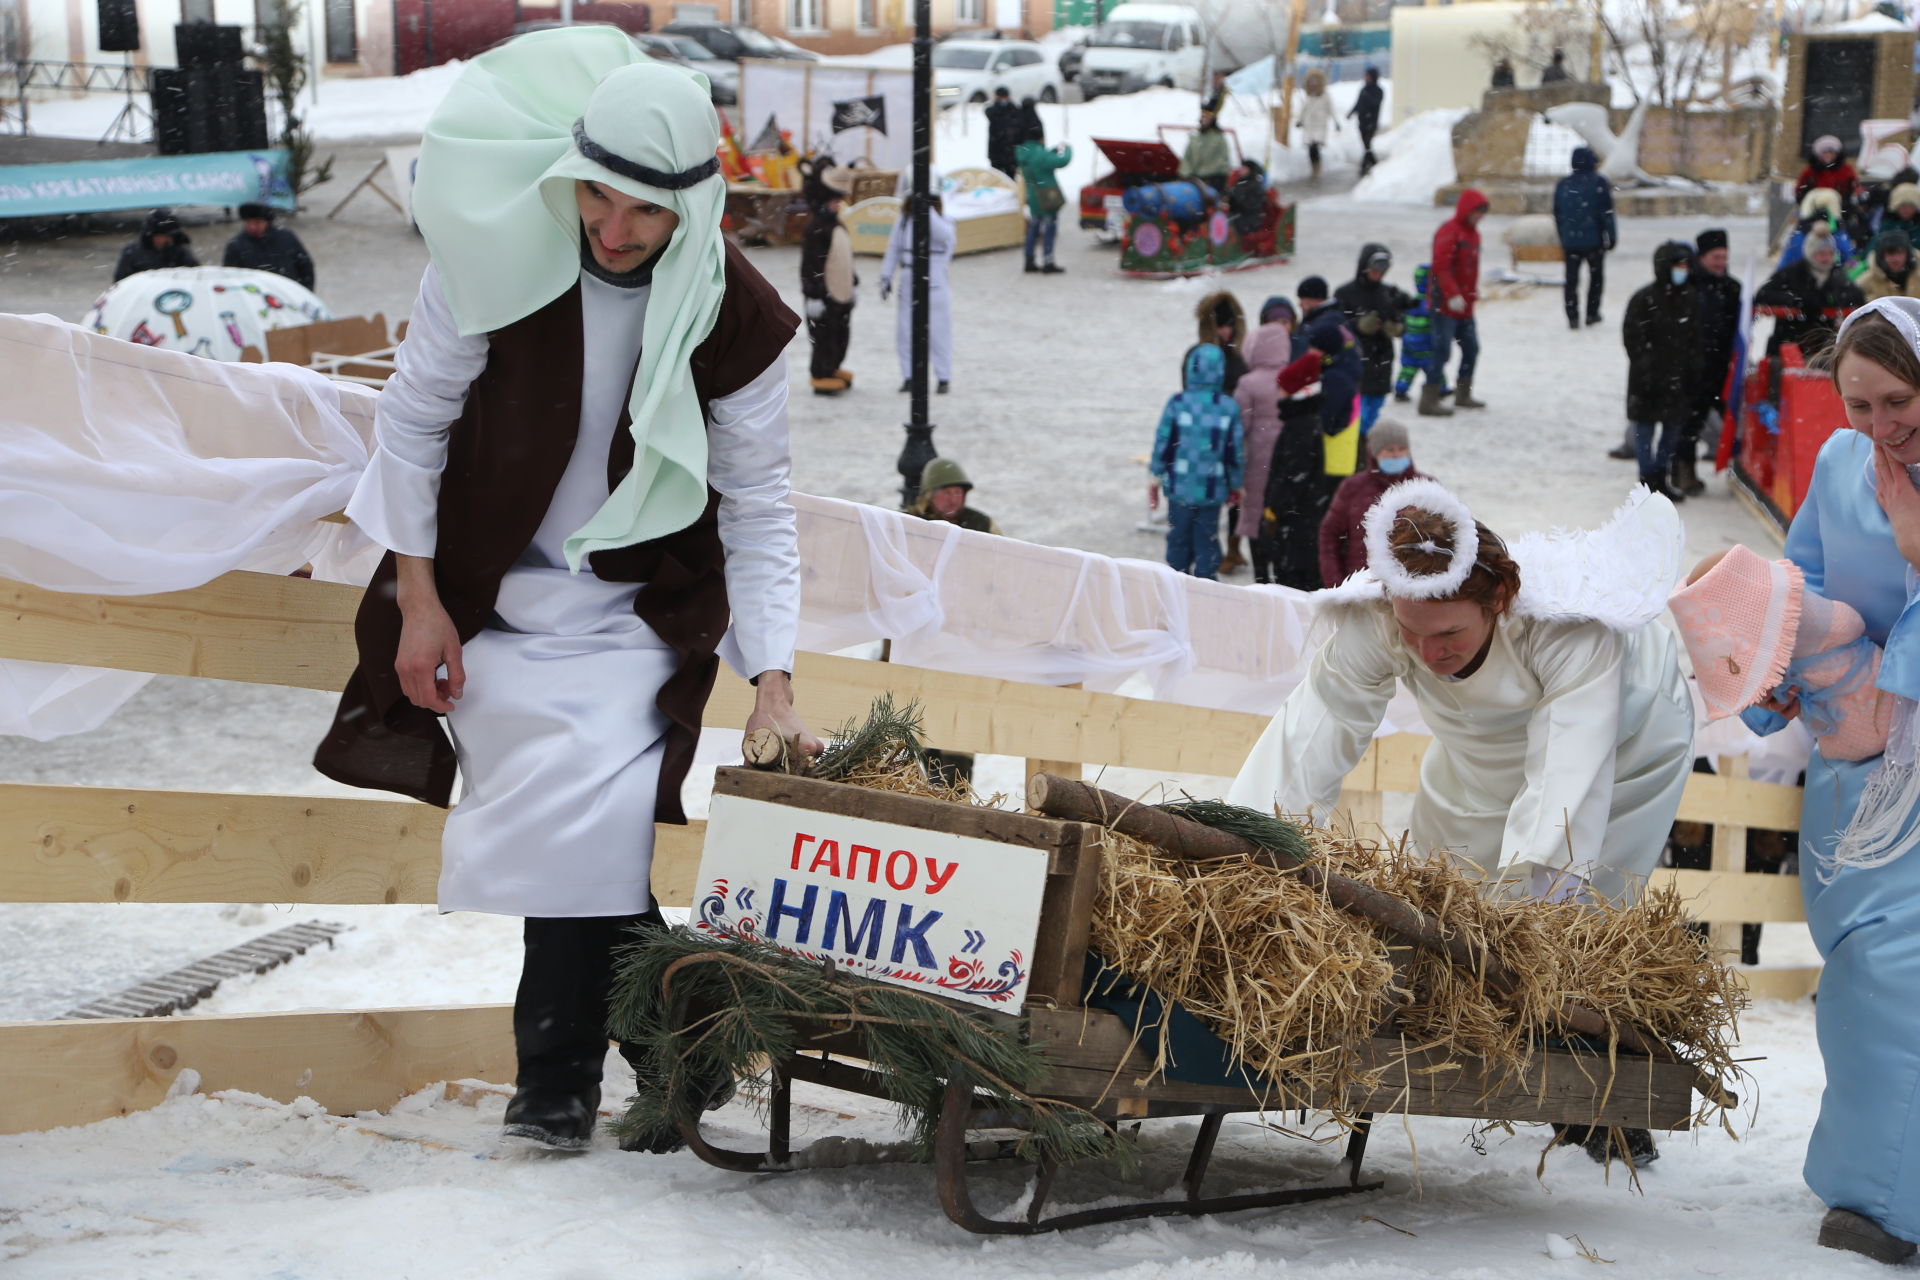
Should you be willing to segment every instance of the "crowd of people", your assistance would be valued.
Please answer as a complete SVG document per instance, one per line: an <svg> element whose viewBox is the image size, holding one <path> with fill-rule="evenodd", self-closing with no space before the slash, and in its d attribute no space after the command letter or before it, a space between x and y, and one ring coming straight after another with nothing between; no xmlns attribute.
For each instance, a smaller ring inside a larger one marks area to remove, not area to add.
<svg viewBox="0 0 1920 1280"><path fill-rule="evenodd" d="M1205 295L1196 307L1197 341L1182 359L1182 386L1164 405L1149 456L1149 504L1168 503L1167 563L1179 571L1211 579L1251 564L1253 581L1311 590L1337 585L1365 564L1356 522L1374 497L1395 481L1414 475L1409 429L1381 417L1388 400L1411 401L1413 380L1423 378L1418 413L1433 417L1486 406L1472 394L1479 344L1474 314L1479 278L1479 223L1489 207L1485 196L1469 188L1434 236L1432 260L1414 269L1411 292L1390 281L1394 257L1383 243L1362 245L1352 278L1333 288L1318 274L1299 281L1292 297L1268 297L1250 330L1240 303L1228 290ZM1456 346L1461 354L1451 386L1448 371ZM1225 554L1219 540L1225 511Z"/></svg>

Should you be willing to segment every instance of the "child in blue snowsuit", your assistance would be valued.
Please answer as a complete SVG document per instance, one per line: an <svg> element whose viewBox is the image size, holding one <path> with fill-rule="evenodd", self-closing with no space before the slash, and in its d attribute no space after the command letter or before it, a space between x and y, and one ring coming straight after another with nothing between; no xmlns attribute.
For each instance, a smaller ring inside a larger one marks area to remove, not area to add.
<svg viewBox="0 0 1920 1280"><path fill-rule="evenodd" d="M1433 319L1428 296L1429 265L1421 264L1414 271L1414 296L1419 300L1415 306L1403 314L1405 329L1402 339L1401 364L1394 386L1394 399L1403 402L1408 402L1411 385L1416 374L1424 371L1428 382L1439 381L1441 391L1446 391L1444 369L1436 371L1434 358L1435 352L1432 330Z"/></svg>
<svg viewBox="0 0 1920 1280"><path fill-rule="evenodd" d="M1245 467L1242 418L1235 400L1223 393L1225 357L1218 345L1202 344L1190 351L1184 367L1184 390L1168 399L1158 426L1149 468L1154 480L1149 496L1155 503L1164 488L1170 508L1166 558L1173 569L1207 579L1215 579L1220 559L1219 535L1221 506L1238 501Z"/></svg>

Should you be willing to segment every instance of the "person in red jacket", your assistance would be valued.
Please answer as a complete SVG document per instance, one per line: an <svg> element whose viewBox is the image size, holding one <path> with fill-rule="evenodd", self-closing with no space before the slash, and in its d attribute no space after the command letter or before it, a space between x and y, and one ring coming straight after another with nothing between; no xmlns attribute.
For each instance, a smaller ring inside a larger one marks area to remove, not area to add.
<svg viewBox="0 0 1920 1280"><path fill-rule="evenodd" d="M1465 188L1459 196L1454 217L1443 223L1434 236L1429 284L1431 292L1430 306L1434 317L1435 359L1442 374L1457 340L1461 351L1461 361L1455 386L1454 403L1460 408L1485 408L1485 403L1472 397L1472 384L1480 350L1474 311L1478 293L1480 242L1478 225L1490 206L1487 198L1475 188Z"/></svg>
<svg viewBox="0 0 1920 1280"><path fill-rule="evenodd" d="M1414 469L1407 428L1399 422L1382 418L1364 438L1371 464L1342 481L1319 528L1319 560L1323 586L1335 587L1368 564L1363 526L1366 514L1387 490L1402 481L1433 478Z"/></svg>
<svg viewBox="0 0 1920 1280"><path fill-rule="evenodd" d="M1831 134L1817 138L1810 150L1810 163L1799 176L1795 185L1795 201L1802 200L1808 191L1817 188L1828 188L1838 191L1845 205L1851 207L1857 194L1858 182L1856 172L1846 158L1840 140Z"/></svg>

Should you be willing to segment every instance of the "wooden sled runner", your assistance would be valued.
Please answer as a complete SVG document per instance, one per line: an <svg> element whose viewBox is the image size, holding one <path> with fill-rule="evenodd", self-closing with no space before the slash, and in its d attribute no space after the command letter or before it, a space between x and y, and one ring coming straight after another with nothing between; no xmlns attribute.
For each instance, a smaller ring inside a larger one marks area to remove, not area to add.
<svg viewBox="0 0 1920 1280"><path fill-rule="evenodd" d="M717 773L715 797L737 796L830 817L851 817L993 840L1045 860L1045 887L1024 1003L1005 1012L966 1006L970 1015L1024 1031L1049 1062L1044 1097L1084 1108L1111 1126L1174 1117L1199 1117L1178 1198L1145 1199L1048 1215L1045 1209L1060 1167L1049 1160L1036 1163L1024 1209L1014 1217L994 1217L975 1205L972 1170L983 1154L1011 1155L1013 1118L983 1104L964 1080L947 1084L941 1098L933 1161L940 1206L955 1224L981 1234L1035 1234L1123 1220L1277 1207L1378 1189L1382 1183L1362 1181L1362 1165L1373 1116L1392 1112L1473 1119L1676 1130L1690 1127L1696 1068L1619 1048L1612 1066L1604 1052L1557 1049L1538 1053L1521 1077L1495 1077L1481 1065L1434 1048L1408 1050L1387 1028L1351 1050L1366 1062L1388 1068L1378 1088L1362 1096L1277 1098L1261 1090L1180 1083L1156 1075L1153 1058L1121 1016L1082 1004L1082 986L1105 833L1101 825L1018 814L778 774L723 768ZM1303 1187L1210 1196L1204 1186L1217 1141L1228 1115L1335 1108L1353 1118L1343 1163L1334 1181ZM797 1082L888 1100L883 1078L868 1062L858 1029L801 1035L799 1053L772 1068L765 1150L733 1151L710 1141L695 1118L680 1129L693 1153L714 1166L744 1173L790 1172L818 1165L791 1144L792 1087Z"/></svg>

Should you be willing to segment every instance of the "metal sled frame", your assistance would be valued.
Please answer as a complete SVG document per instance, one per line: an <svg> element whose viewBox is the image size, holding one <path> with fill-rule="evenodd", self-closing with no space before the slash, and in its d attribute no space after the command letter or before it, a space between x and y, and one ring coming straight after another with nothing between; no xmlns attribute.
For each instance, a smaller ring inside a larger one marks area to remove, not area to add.
<svg viewBox="0 0 1920 1280"><path fill-rule="evenodd" d="M1346 1183L1219 1196L1203 1195L1204 1181L1226 1116L1258 1109L1250 1106L1171 1104L1153 1105L1148 1117L1195 1115L1201 1118L1182 1180L1183 1198L1145 1200L1043 1217L1060 1165L1044 1159L1036 1166L1024 1215L1018 1218L996 1218L983 1213L974 1205L969 1164L979 1162L968 1135L1018 1127L1012 1116L977 1105L972 1089L958 1079L944 1089L933 1158L937 1192L943 1210L953 1223L978 1234L1032 1235L1104 1223L1167 1216L1194 1216L1297 1204L1379 1189L1381 1182L1362 1183L1360 1175L1372 1114L1360 1115L1345 1148ZM801 1056L773 1071L767 1103L768 1142L765 1152L744 1152L718 1147L707 1141L697 1120L686 1122L680 1130L690 1149L708 1164L741 1173L788 1173L807 1166L795 1161L790 1142L793 1080L802 1081L887 1100L879 1073L822 1057ZM1001 1142L993 1158L1012 1156L1013 1143Z"/></svg>

